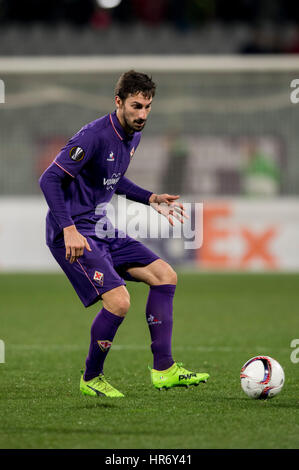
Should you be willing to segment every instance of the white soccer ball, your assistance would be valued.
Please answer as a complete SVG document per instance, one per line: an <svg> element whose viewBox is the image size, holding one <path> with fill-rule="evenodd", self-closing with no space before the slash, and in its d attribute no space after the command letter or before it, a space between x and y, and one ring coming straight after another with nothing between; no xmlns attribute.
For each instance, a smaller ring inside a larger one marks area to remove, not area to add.
<svg viewBox="0 0 299 470"><path fill-rule="evenodd" d="M243 366L240 374L242 390L251 398L256 399L268 399L273 397L281 391L283 387L285 379L284 371L280 364L274 359L268 356L257 356L248 360Z"/></svg>

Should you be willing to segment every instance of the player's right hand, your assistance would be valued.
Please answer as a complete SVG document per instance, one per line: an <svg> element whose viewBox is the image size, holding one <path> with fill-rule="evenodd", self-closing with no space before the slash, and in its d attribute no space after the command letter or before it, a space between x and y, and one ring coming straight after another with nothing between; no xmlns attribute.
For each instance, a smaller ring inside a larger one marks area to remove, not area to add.
<svg viewBox="0 0 299 470"><path fill-rule="evenodd" d="M89 244L87 240L84 236L80 234L74 225L63 228L65 246L66 250L66 258L71 264L75 262L79 257L83 255L85 247L88 251L92 251Z"/></svg>

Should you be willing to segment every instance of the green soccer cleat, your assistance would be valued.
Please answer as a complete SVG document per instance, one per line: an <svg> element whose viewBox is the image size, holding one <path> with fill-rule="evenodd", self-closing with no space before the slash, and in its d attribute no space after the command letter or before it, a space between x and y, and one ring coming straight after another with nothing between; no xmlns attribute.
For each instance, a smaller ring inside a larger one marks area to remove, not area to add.
<svg viewBox="0 0 299 470"><path fill-rule="evenodd" d="M154 387L160 390L164 389L168 389L172 387L183 386L187 388L191 385L197 386L201 382L205 383L209 377L209 373L197 373L191 372L187 370L182 367L182 363L177 363L175 362L168 370L159 371L151 368L151 377L152 383Z"/></svg>
<svg viewBox="0 0 299 470"><path fill-rule="evenodd" d="M116 397L124 397L124 395L109 384L102 373L100 375L88 381L84 381L84 374L81 370L80 389L82 394L91 396L95 397L100 396L104 396L113 398Z"/></svg>

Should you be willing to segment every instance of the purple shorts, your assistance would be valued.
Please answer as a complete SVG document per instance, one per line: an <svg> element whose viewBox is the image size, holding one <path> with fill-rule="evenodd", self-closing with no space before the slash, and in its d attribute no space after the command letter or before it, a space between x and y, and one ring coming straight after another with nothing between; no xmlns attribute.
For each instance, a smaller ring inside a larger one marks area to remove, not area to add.
<svg viewBox="0 0 299 470"><path fill-rule="evenodd" d="M65 247L57 247L49 246L51 253L67 276L85 307L90 306L102 298L102 294L114 288L122 285L126 285L125 279L129 281L139 281L130 275L127 271L130 267L145 266L160 258L157 255L140 242L128 236L124 238L112 238L100 239L95 236L86 236L92 251L84 250L84 254L75 262L71 264L65 257Z"/></svg>

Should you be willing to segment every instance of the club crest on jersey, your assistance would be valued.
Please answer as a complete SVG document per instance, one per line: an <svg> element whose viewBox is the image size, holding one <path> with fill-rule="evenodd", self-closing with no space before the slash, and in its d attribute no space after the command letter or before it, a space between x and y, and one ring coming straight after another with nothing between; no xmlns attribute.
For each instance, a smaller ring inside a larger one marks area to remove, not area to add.
<svg viewBox="0 0 299 470"><path fill-rule="evenodd" d="M158 325L162 323L160 320L159 320L154 316L150 314L147 318L147 321L149 325Z"/></svg>
<svg viewBox="0 0 299 470"><path fill-rule="evenodd" d="M134 154L135 150L135 148L133 147L130 152L130 157L132 158Z"/></svg>
<svg viewBox="0 0 299 470"><path fill-rule="evenodd" d="M99 285L103 286L104 276L105 275L101 272L97 271L95 271L93 278L93 279L99 283Z"/></svg>
<svg viewBox="0 0 299 470"><path fill-rule="evenodd" d="M107 157L107 161L114 161L115 159L114 153L111 151L108 158Z"/></svg>
<svg viewBox="0 0 299 470"><path fill-rule="evenodd" d="M82 160L85 154L84 150L80 147L73 147L70 151L69 155L73 161L77 161L77 162Z"/></svg>
<svg viewBox="0 0 299 470"><path fill-rule="evenodd" d="M97 342L101 350L104 352L110 349L110 348L112 344L112 342L108 340L98 340Z"/></svg>

